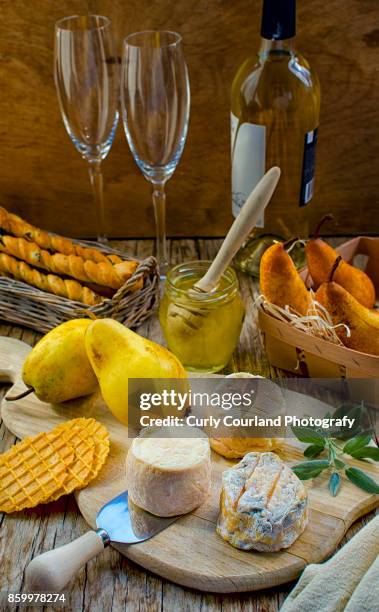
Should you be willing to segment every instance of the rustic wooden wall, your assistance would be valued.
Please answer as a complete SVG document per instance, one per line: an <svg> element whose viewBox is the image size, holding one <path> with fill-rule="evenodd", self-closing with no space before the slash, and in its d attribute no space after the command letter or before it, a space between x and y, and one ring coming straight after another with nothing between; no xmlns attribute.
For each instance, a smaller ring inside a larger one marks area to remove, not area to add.
<svg viewBox="0 0 379 612"><path fill-rule="evenodd" d="M229 189L229 94L232 77L238 64L257 46L261 5L261 0L64 0L0 0L0 139L0 203L49 229L73 235L91 236L95 234L95 220L86 168L64 130L57 103L52 74L54 21L63 16L88 11L107 15L113 20L119 41L131 31L153 28L175 29L183 35L191 79L192 103L189 135L182 161L168 187L168 232L172 235L223 235L231 220ZM379 233L378 197L379 189L378 159L379 155L379 3L369 0L302 0L298 2L298 45L318 69L322 85L322 111L318 157L318 192L313 205L313 218L333 209L337 217L339 227L329 229L334 233ZM134 164L120 124L113 148L104 164L106 206L109 230L115 236L149 236L154 232L149 186Z"/></svg>

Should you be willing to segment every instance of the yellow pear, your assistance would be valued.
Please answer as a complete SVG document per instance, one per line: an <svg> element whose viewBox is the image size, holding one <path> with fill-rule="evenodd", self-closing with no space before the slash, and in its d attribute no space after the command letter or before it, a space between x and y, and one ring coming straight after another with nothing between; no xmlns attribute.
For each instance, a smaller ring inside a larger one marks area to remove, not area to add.
<svg viewBox="0 0 379 612"><path fill-rule="evenodd" d="M87 354L98 379L103 399L115 417L123 423L128 425L128 378L149 378L154 379L163 378L182 379L187 378L187 373L178 359L165 348L156 343L146 339L133 332L117 321L105 318L93 321L88 328L85 338Z"/></svg>
<svg viewBox="0 0 379 612"><path fill-rule="evenodd" d="M275 243L268 248L264 253L261 259L260 266L260 290L267 301L283 308L289 306L300 315L306 315L311 301L310 294L306 287L295 266L292 259L286 250L298 238L294 238L284 243Z"/></svg>
<svg viewBox="0 0 379 612"><path fill-rule="evenodd" d="M322 218L317 227L314 237L307 242L305 250L309 272L311 276L316 290L322 283L327 282L335 261L338 256L338 252L330 245L319 238L319 233L322 226L325 221L334 217L331 215L327 215ZM374 307L376 296L375 286L370 278L365 272L342 260L338 266L334 273L333 280L347 291L364 306L370 309Z"/></svg>
<svg viewBox="0 0 379 612"><path fill-rule="evenodd" d="M334 275L334 282L340 285L365 307L369 308L373 308L375 303L375 288L373 283L367 274L363 271L349 264L348 262L342 261ZM309 272L317 289L323 282L326 282L338 254L330 245L318 238L309 240L305 248Z"/></svg>
<svg viewBox="0 0 379 612"><path fill-rule="evenodd" d="M33 389L37 397L42 401L52 403L58 403L93 393L97 387L97 380L86 353L84 339L87 329L91 322L89 319L75 319L63 323L46 334L35 346L27 357L23 365L22 376L24 383Z"/></svg>
<svg viewBox="0 0 379 612"><path fill-rule="evenodd" d="M334 325L344 324L350 329L349 336L345 327L337 327L336 332L343 344L347 347L358 351L375 355L379 355L379 316L378 311L367 308L361 304L358 300L339 284L333 281L333 277L341 262L341 255L336 259L331 272L328 281L321 284L316 293L316 300L326 308L332 320Z"/></svg>

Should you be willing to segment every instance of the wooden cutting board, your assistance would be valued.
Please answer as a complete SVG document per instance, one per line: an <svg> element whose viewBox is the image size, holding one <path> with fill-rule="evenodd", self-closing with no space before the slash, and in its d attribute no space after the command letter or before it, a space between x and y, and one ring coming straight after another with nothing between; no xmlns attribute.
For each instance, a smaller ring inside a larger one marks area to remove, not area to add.
<svg viewBox="0 0 379 612"><path fill-rule="evenodd" d="M207 502L192 513L181 518L167 529L148 541L135 545L112 545L120 552L145 568L179 584L209 592L228 592L251 591L275 586L296 578L307 564L320 562L332 553L352 522L379 505L379 496L367 494L344 479L342 489L336 498L331 497L327 489L327 477L319 477L313 482L306 483L309 490L310 522L303 534L289 549L275 553L244 552L236 549L225 542L216 534L215 527L218 515L219 496L222 471L233 464L213 452L212 492ZM110 433L111 441L110 455L98 478L85 489L75 494L80 511L91 527L95 527L96 515L101 506L126 488L125 475L125 460L130 442L126 428L115 420L104 404L100 396L97 395L56 407L40 402L33 394L17 402L2 401L1 414L7 428L20 438L50 429L64 420L81 416L94 417L106 425ZM12 392L19 392L25 388L20 378L21 366L31 347L18 340L1 336L0 341L0 382L14 382ZM288 442L279 454L288 462L296 462L302 459L301 445L294 442ZM364 469L375 478L379 478L379 466L367 464ZM357 466L362 466L362 462L354 461Z"/></svg>

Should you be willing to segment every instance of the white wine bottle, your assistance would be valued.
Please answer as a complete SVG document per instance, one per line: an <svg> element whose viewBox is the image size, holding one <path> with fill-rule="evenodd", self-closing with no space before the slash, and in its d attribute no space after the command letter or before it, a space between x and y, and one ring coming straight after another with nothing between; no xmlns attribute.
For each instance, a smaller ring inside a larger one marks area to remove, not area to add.
<svg viewBox="0 0 379 612"><path fill-rule="evenodd" d="M308 235L308 206L312 199L313 194L320 105L320 88L318 78L306 59L295 50L296 18L296 0L263 0L263 7L260 48L258 54L248 58L239 68L233 81L231 102L232 200L233 215L237 216L247 197L268 168L274 165L280 166L282 173L278 186L270 203L251 236L236 256L236 266L254 276L259 276L259 262L264 250L276 240L297 236L305 239ZM293 254L296 264L301 265L303 258L303 250L301 246Z"/></svg>

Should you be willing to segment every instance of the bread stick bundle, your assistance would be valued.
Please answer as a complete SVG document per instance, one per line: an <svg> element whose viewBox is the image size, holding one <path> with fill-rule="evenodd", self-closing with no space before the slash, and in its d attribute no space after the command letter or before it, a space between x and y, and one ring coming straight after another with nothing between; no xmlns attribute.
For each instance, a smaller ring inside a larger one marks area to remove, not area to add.
<svg viewBox="0 0 379 612"><path fill-rule="evenodd" d="M17 237L24 238L29 241L35 243L43 249L68 255L76 255L84 259L93 261L98 263L101 262L121 263L123 261L117 254L107 255L96 249L83 247L79 245L74 244L70 239L50 234L30 224L17 215L10 213L4 208L0 206L0 228L7 233Z"/></svg>
<svg viewBox="0 0 379 612"><path fill-rule="evenodd" d="M35 243L22 238L18 238L13 236L4 235L0 237L0 251L24 261L34 266L55 274L68 276L85 283L92 283L118 290L132 275L138 264L136 261L122 261L113 265L109 260L100 262L95 262L91 260L86 260L74 254L68 255L60 253L55 253L51 254L48 250L42 249Z"/></svg>
<svg viewBox="0 0 379 612"><path fill-rule="evenodd" d="M111 298L132 276L138 265L136 260L124 260L116 254L105 254L95 248L83 247L64 237L52 235L28 223L18 216L0 207L0 272L43 290L90 305L98 304L104 297ZM143 278L133 286L133 291L143 287Z"/></svg>
<svg viewBox="0 0 379 612"><path fill-rule="evenodd" d="M103 298L87 287L74 280L68 279L63 279L56 275L50 274L44 274L31 267L26 263L4 253L0 253L0 272L7 276L10 276L17 280L20 280L41 290L91 306L98 304Z"/></svg>

